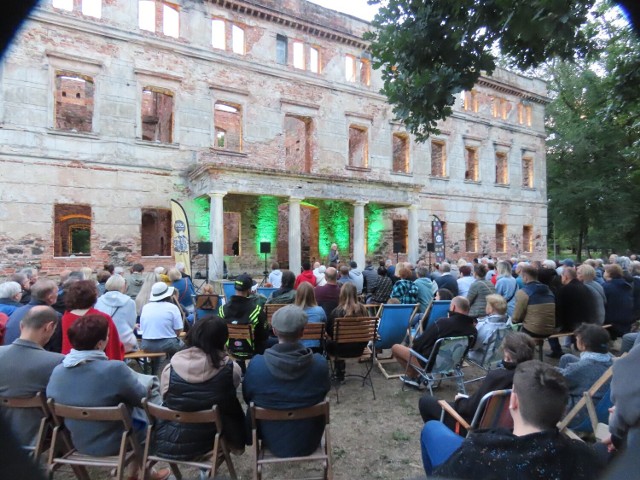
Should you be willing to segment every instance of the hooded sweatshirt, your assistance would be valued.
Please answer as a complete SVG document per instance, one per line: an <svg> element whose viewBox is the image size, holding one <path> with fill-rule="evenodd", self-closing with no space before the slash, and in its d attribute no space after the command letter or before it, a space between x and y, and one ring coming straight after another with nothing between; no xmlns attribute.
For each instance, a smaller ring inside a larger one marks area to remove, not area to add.
<svg viewBox="0 0 640 480"><path fill-rule="evenodd" d="M129 296L117 291L109 291L99 297L94 308L112 317L126 353L134 350L137 346L137 341L134 332L137 316L135 303Z"/></svg>
<svg viewBox="0 0 640 480"><path fill-rule="evenodd" d="M283 410L308 407L323 401L330 388L327 360L318 354L314 354L300 343L279 343L266 350L264 355L256 355L248 365L243 383L243 395L246 403L254 402L259 407ZM279 457L303 456L312 453L318 446L322 436L324 423L321 417L311 419L281 422L262 421L260 427L260 436L273 454Z"/></svg>
<svg viewBox="0 0 640 480"><path fill-rule="evenodd" d="M126 294L134 300L137 296L144 282L144 273L140 272L134 272L127 276L126 279L128 288Z"/></svg>
<svg viewBox="0 0 640 480"><path fill-rule="evenodd" d="M282 271L278 269L272 271L269 275L268 280L274 288L279 288L281 287L282 279Z"/></svg>
<svg viewBox="0 0 640 480"><path fill-rule="evenodd" d="M355 268L351 268L349 272L349 276L353 281L356 287L358 295L359 294L361 294L364 286L364 277L362 273L359 269Z"/></svg>
<svg viewBox="0 0 640 480"><path fill-rule="evenodd" d="M297 276L295 281L294 288L295 289L297 289L300 284L305 281L309 283L313 286L315 287L316 285L316 278L312 270L303 270L301 274Z"/></svg>

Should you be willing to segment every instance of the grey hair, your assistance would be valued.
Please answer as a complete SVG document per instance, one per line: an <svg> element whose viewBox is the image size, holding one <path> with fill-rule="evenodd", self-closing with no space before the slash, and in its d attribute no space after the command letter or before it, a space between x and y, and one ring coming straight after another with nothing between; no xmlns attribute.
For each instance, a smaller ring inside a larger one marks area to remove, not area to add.
<svg viewBox="0 0 640 480"><path fill-rule="evenodd" d="M631 263L630 258L625 256L621 256L617 258L616 262L622 267L623 271L628 271Z"/></svg>
<svg viewBox="0 0 640 480"><path fill-rule="evenodd" d="M554 269L555 271L556 267L556 262L550 259L547 259L543 261L542 264L544 268Z"/></svg>
<svg viewBox="0 0 640 480"><path fill-rule="evenodd" d="M121 291L125 284L125 280L122 276L118 275L113 275L106 281L105 288L108 291Z"/></svg>
<svg viewBox="0 0 640 480"><path fill-rule="evenodd" d="M175 265L175 267L178 271L183 272L185 269L185 264L182 262L177 262Z"/></svg>
<svg viewBox="0 0 640 480"><path fill-rule="evenodd" d="M0 284L0 298L11 298L23 291L21 286L18 282L10 281Z"/></svg>
<svg viewBox="0 0 640 480"><path fill-rule="evenodd" d="M429 273L428 268L425 266L420 266L416 269L417 275L420 278L424 278L428 277Z"/></svg>
<svg viewBox="0 0 640 480"><path fill-rule="evenodd" d="M502 260L498 262L497 267L496 266L498 275L500 275L508 277L512 277L512 268L511 264L507 261L506 260Z"/></svg>
<svg viewBox="0 0 640 480"><path fill-rule="evenodd" d="M37 269L36 271L34 268L27 267L29 268L24 268L18 272L26 276L27 278L31 279L34 274L35 273L37 273Z"/></svg>
<svg viewBox="0 0 640 480"><path fill-rule="evenodd" d="M450 272L451 270L451 265L447 262L443 262L442 264L441 262L440 268L442 271L443 272Z"/></svg>

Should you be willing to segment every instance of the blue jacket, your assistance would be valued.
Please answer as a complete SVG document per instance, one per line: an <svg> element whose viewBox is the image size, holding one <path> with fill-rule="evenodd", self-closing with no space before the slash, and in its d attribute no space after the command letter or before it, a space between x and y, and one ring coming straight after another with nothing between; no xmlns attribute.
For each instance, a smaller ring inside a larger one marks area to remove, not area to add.
<svg viewBox="0 0 640 480"><path fill-rule="evenodd" d="M314 354L300 343L279 343L266 350L264 354L255 356L248 365L243 382L243 395L247 406L252 402L259 407L281 410L309 407L323 401L330 388L328 363L320 354ZM323 433L321 417L303 420L282 422L263 421L260 426L260 436L272 453L279 457L307 456L317 449ZM247 411L247 421L250 426L250 413Z"/></svg>
<svg viewBox="0 0 640 480"><path fill-rule="evenodd" d="M9 298L2 298L0 301L0 313L3 313L10 317L14 311L19 308L23 306L21 303L16 301Z"/></svg>
<svg viewBox="0 0 640 480"><path fill-rule="evenodd" d="M615 278L606 282L603 286L607 302L605 308L605 324L612 324L612 333L615 335L621 335L629 332L634 319L633 316L633 289L632 285L622 278Z"/></svg>
<svg viewBox="0 0 640 480"><path fill-rule="evenodd" d="M171 283L172 285L178 291L178 295L179 303L184 307L190 307L194 304L192 295L196 294L192 284L188 277L184 277Z"/></svg>

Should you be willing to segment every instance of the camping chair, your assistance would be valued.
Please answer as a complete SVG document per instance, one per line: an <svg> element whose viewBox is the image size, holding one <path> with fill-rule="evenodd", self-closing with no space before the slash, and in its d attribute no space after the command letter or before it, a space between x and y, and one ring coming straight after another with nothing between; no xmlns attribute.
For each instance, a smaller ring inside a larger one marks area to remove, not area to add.
<svg viewBox="0 0 640 480"><path fill-rule="evenodd" d="M195 297L194 323L199 319L198 314L198 310L203 310L214 315L217 315L219 304L219 294L202 294Z"/></svg>
<svg viewBox="0 0 640 480"><path fill-rule="evenodd" d="M124 479L126 466L132 462L142 462L142 449L134 431L131 417L126 406L122 403L114 407L78 407L56 404L53 399L48 399L48 404L55 425L53 432L51 446L49 450L48 467L50 478L61 465L97 467L115 469L114 478L120 480ZM63 424L64 419L98 422L104 421L111 422L121 422L123 429L119 453L115 456L92 456L79 453L75 447L68 450L59 448L58 442L67 434Z"/></svg>
<svg viewBox="0 0 640 480"><path fill-rule="evenodd" d="M193 412L186 412L178 411L150 403L144 398L142 403L149 420L146 436L146 442L144 447L143 462L146 472L150 472L154 464L160 461L168 463L176 479L181 480L182 475L177 465L183 465L199 469L204 474L208 472L207 478L212 479L216 477L217 469L222 463L226 462L230 477L235 480L237 476L224 435L220 414L215 404L211 409ZM212 445L212 450L203 457L199 457L199 460L176 460L151 454L150 449L153 441L155 424L157 420L161 420L187 424L215 424L215 435Z"/></svg>
<svg viewBox="0 0 640 480"><path fill-rule="evenodd" d="M450 306L451 300L433 300L424 315L417 330L416 335L425 331L432 325L433 325L438 318L445 317L447 316Z"/></svg>
<svg viewBox="0 0 640 480"><path fill-rule="evenodd" d="M444 380L455 380L461 393L466 393L463 379L462 364L466 357L470 346L473 342L473 336L460 336L456 337L447 337L438 339L434 346L428 359L411 349L410 350L410 358L406 368L406 375L411 367L419 376L419 382L425 382L429 389L431 395L433 395L433 387L439 386L440 382ZM403 383L402 389L404 390L405 384Z"/></svg>
<svg viewBox="0 0 640 480"><path fill-rule="evenodd" d="M482 356L479 361L472 360L470 354L467 358L467 362L472 364L487 372L493 369L498 368L502 361L503 357L501 349L502 343L507 334L513 330L505 324L494 331L484 342L484 348ZM466 381L465 384L474 382L483 379L487 376L482 374L482 376Z"/></svg>
<svg viewBox="0 0 640 480"><path fill-rule="evenodd" d="M38 431L35 437L35 441L34 445L25 445L21 447L29 452L37 462L42 453L46 451L50 446L48 439L49 435L53 429L53 425L50 412L46 404L46 398L42 392L38 392L34 397L0 397L0 409L28 409L39 410L42 415Z"/></svg>
<svg viewBox="0 0 640 480"><path fill-rule="evenodd" d="M325 480L331 480L333 477L331 457L331 445L329 431L330 418L329 411L329 400L325 399L324 401L313 406L299 409L287 410L276 410L257 407L251 402L250 407L252 434L252 443L254 470L253 480L262 480L263 466L281 463L322 462L323 476L314 478L321 478ZM308 456L282 458L276 457L267 449L258 435L258 421L264 420L271 421L285 421L309 419L316 417L324 417L324 432L317 450Z"/></svg>
<svg viewBox="0 0 640 480"><path fill-rule="evenodd" d="M336 348L336 352L340 350L340 345L355 343L373 344L377 338L377 331L378 317L345 317L343 318L336 318L333 327L333 334L332 341ZM362 378L362 387L367 383L371 386L374 400L375 398L375 392L371 376L371 371L373 368L373 355L369 355L368 359L360 362L364 368L364 374L349 374L344 376ZM364 348L363 350L353 355L347 355L336 353L328 353L328 357L330 361L332 376L335 374L335 361L351 358L361 358ZM339 403L339 382L334 382L336 392L337 402Z"/></svg>
<svg viewBox="0 0 640 480"><path fill-rule="evenodd" d="M301 340L312 340L319 341L319 347L321 353L325 351L325 322L308 322L305 326Z"/></svg>
<svg viewBox="0 0 640 480"><path fill-rule="evenodd" d="M233 282L223 282L222 284L224 296L225 298L225 302L228 303L233 295L235 295L235 283Z"/></svg>
<svg viewBox="0 0 640 480"><path fill-rule="evenodd" d="M455 433L459 434L461 426L467 431L467 435L475 430L482 429L500 428L513 429L513 420L509 411L509 405L511 389L504 389L490 392L484 395L479 404L472 420L471 424L467 423L449 403L444 400L438 402L443 409L440 421L444 421L445 414L452 416L456 422Z"/></svg>
<svg viewBox="0 0 640 480"><path fill-rule="evenodd" d="M287 306L287 304L265 304L264 307L266 315L267 320L267 324L271 327L271 321L274 313L281 308Z"/></svg>
<svg viewBox="0 0 640 480"><path fill-rule="evenodd" d="M416 313L418 308L418 304L383 304L379 311L378 339L374 344L373 353L374 357L374 361L386 379L393 378L398 378L402 374L389 374L382 364L389 363L398 363L390 356L379 359L377 350L390 349L393 345L402 343L410 332L410 322Z"/></svg>
<svg viewBox="0 0 640 480"><path fill-rule="evenodd" d="M277 290L278 290L278 288L272 287L257 287L257 293L261 295L262 295L268 299L271 294Z"/></svg>
<svg viewBox="0 0 640 480"><path fill-rule="evenodd" d="M606 384L610 381L613 371L610 366L597 381L593 384L589 390L583 393L583 397L579 400L564 418L557 425L558 430L570 438L581 439L574 431L587 432L593 432L598 440L607 435L608 431L606 425L608 422L608 408L612 406L610 395L610 385L606 390L605 394L595 406L592 397ZM575 428L570 429L569 425L579 412L586 407L589 414L588 418ZM620 358L626 355L625 352Z"/></svg>

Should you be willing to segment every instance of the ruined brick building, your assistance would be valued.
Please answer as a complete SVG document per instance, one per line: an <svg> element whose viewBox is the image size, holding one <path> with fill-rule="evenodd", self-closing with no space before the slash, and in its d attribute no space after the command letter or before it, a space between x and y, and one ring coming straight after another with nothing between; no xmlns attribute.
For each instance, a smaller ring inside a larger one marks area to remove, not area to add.
<svg viewBox="0 0 640 480"><path fill-rule="evenodd" d="M43 0L18 34L0 69L0 274L32 264L54 274L64 267L101 266L106 260L123 265L141 261L148 267L172 264L170 199L176 199L186 208L192 242L212 241L212 278L219 277L223 258L232 273L262 271L261 241L272 244L268 260L277 259L297 272L302 258L326 258L331 242L337 242L343 257L363 262L366 255L393 256L394 246L412 261L425 257L434 213L445 223L447 257L479 255L545 257L547 222L544 131L545 83L504 71L482 78L474 90L460 95L451 117L441 125L442 133L423 144L416 143L391 113L362 37L368 23L301 0L183 0L177 3L160 0ZM193 257L201 268L204 256Z"/></svg>

